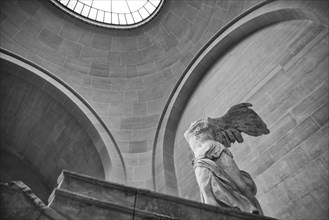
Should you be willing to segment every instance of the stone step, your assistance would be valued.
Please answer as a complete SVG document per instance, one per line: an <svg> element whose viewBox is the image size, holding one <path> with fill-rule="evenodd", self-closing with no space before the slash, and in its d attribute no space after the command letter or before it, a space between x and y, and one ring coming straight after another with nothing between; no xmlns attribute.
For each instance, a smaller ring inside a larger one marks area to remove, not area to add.
<svg viewBox="0 0 329 220"><path fill-rule="evenodd" d="M103 220L144 220L178 220L178 218L173 218L155 213L151 213L127 207L118 205L108 202L101 201L91 197L71 192L67 190L63 189L55 189L52 194L52 198L51 202L49 206L69 219L94 220L92 219Z"/></svg>
<svg viewBox="0 0 329 220"><path fill-rule="evenodd" d="M205 219L213 220L224 219L249 220L273 220L273 218L266 217L224 208L216 207L193 201L172 196L150 191L148 190L125 186L120 184L113 183L84 175L64 170L58 179L58 187L50 197L49 205L55 209L58 207L53 204L58 204L56 195L59 195L58 192L69 192L74 195L90 199L87 201L95 201L114 206L123 207L130 211L140 212L163 216L167 218L196 220Z"/></svg>

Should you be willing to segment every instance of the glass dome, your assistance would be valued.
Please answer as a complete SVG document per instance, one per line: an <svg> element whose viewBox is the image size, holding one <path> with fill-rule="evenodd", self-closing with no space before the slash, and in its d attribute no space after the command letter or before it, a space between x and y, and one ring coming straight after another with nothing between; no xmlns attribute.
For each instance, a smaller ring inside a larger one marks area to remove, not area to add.
<svg viewBox="0 0 329 220"><path fill-rule="evenodd" d="M145 23L153 18L160 10L163 4L164 0L50 0L54 3L59 7L73 16L90 23L100 26L114 28L131 28L139 26Z"/></svg>

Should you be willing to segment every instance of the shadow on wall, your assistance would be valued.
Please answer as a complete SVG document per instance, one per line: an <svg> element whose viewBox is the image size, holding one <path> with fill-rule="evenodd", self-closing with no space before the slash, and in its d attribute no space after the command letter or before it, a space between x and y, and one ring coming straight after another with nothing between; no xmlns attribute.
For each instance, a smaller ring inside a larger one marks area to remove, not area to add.
<svg viewBox="0 0 329 220"><path fill-rule="evenodd" d="M33 63L6 50L1 50L1 99L1 142L7 143L18 151L17 155L21 156L38 168L43 176L47 176L46 181L51 181L55 187L57 177L63 169L79 172L99 178L121 183L125 181L125 166L119 149L113 137L100 118L84 99L66 84L55 76ZM44 161L48 161L48 166L43 166ZM110 157L116 158L111 161ZM112 168L116 172L111 172Z"/></svg>
<svg viewBox="0 0 329 220"><path fill-rule="evenodd" d="M98 133L82 110L74 103L75 99L74 95L70 95L64 94L65 89L49 77L39 70L30 66L26 63L15 59L2 53L0 69L1 69L0 85L1 91L0 95L1 109L0 121L1 121L0 133L1 141L1 151L6 151L1 156L1 181L20 180L30 187L35 194L41 198L44 203L46 203L51 190L57 185L57 178L63 169L71 170L102 179L105 177L103 163L97 148L95 142L102 144ZM103 152L103 158L108 159L108 155ZM110 164L110 160L107 160L107 164Z"/></svg>
<svg viewBox="0 0 329 220"><path fill-rule="evenodd" d="M51 193L51 189L46 183L38 172L38 171L25 161L19 158L14 155L3 150L0 150L0 182L5 183L11 181L20 181L24 182L46 205L48 202L48 198Z"/></svg>

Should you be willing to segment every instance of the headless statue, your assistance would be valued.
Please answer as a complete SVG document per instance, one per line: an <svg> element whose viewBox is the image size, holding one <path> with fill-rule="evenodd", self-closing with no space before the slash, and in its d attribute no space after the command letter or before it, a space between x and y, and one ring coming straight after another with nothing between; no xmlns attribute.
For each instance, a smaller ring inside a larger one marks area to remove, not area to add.
<svg viewBox="0 0 329 220"><path fill-rule="evenodd" d="M242 132L252 136L259 136L270 132L265 124L255 111L249 108L253 105L249 103L242 103L231 107L223 117L217 118L209 118L198 120L192 123L188 130L183 134L193 152L195 157L193 163L196 177L200 190L202 202L212 205L229 208L256 214L263 215L263 212L259 203L255 197L257 190L256 186L250 175L246 172L239 169L233 158L232 154L228 149L236 140L239 144L243 142Z"/></svg>

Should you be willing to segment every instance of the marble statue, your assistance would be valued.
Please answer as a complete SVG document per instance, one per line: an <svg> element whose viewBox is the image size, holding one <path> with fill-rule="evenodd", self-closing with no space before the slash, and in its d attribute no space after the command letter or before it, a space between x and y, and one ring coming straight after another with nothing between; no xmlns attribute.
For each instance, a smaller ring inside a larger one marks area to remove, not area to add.
<svg viewBox="0 0 329 220"><path fill-rule="evenodd" d="M259 136L270 132L265 124L255 111L250 108L252 105L249 103L242 103L231 107L223 117L215 118L206 117L208 118L198 120L192 123L188 129L184 134L184 136L194 154L193 164L197 181L200 189L201 197L202 202L208 204L222 207L231 208L255 214L264 215L259 202L255 197L257 190L256 186L250 175L246 172L239 169L233 158L229 148L236 140L239 144L243 142L242 132L252 136Z"/></svg>

